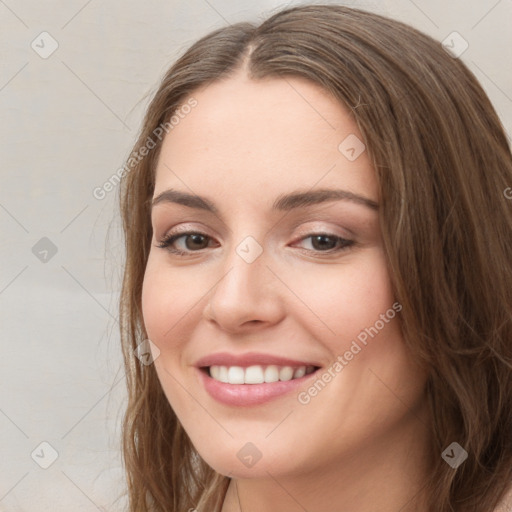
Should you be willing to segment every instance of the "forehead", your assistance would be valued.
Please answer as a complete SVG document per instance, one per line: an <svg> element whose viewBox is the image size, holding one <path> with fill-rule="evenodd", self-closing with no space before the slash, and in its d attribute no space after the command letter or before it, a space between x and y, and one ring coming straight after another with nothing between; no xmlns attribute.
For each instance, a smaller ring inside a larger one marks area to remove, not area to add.
<svg viewBox="0 0 512 512"><path fill-rule="evenodd" d="M195 107L181 114L179 121L164 139L156 172L155 195L168 188L188 188L195 193L227 197L238 196L240 201L253 201L256 197L276 196L292 188L341 187L377 200L378 196L374 174L365 150L356 160L348 159L339 147L345 140L354 141L362 140L362 136L349 110L319 86L304 79L292 77L251 80L241 72L234 76L211 84L190 94L197 103Z"/></svg>

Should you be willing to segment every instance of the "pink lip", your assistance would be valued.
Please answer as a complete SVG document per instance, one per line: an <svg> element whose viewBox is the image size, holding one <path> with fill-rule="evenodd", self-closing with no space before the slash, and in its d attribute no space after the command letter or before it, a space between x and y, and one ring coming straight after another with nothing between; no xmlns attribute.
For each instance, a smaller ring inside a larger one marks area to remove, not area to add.
<svg viewBox="0 0 512 512"><path fill-rule="evenodd" d="M271 365L296 367L303 366L321 366L314 362L308 362L300 361L273 355L253 352L242 354L232 354L225 352L208 355L198 360L194 365L199 368L214 366L235 366L246 367L254 365Z"/></svg>
<svg viewBox="0 0 512 512"><path fill-rule="evenodd" d="M303 377L286 381L280 381L272 383L252 384L229 384L218 381L209 376L205 370L198 369L199 376L206 390L212 398L226 405L241 407L259 405L296 390L303 385L305 381L316 374L318 372L314 372Z"/></svg>

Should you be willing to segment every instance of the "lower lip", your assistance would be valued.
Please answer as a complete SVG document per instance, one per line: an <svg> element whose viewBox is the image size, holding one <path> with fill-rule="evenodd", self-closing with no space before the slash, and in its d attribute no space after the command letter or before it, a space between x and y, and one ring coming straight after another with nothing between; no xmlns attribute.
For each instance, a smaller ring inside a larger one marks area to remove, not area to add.
<svg viewBox="0 0 512 512"><path fill-rule="evenodd" d="M199 373L206 391L216 400L227 405L240 407L258 405L265 403L296 390L303 385L305 381L315 375L318 370L303 377L286 381L278 381L273 383L251 384L229 384L218 381L209 376L207 372L197 369Z"/></svg>

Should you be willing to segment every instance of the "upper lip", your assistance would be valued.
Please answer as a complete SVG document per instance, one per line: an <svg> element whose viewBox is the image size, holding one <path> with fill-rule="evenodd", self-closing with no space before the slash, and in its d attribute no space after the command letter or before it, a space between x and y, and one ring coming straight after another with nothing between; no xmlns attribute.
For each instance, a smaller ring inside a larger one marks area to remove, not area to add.
<svg viewBox="0 0 512 512"><path fill-rule="evenodd" d="M252 352L243 354L232 354L225 352L219 352L200 358L195 364L197 368L216 366L232 366L247 367L255 365L262 365L260 366L271 365L297 367L304 366L313 366L318 367L319 365L314 362L308 361L301 361L275 355Z"/></svg>

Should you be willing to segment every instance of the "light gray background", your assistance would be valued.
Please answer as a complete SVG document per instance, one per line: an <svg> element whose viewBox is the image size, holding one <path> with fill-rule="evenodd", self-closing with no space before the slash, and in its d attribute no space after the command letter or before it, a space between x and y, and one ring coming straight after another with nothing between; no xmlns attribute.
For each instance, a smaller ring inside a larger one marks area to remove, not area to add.
<svg viewBox="0 0 512 512"><path fill-rule="evenodd" d="M134 142L145 106L163 73L180 53L197 38L225 24L248 19L256 22L278 8L298 2L206 0L95 1L0 1L0 132L1 158L0 215L1 236L0 295L1 346L0 371L0 511L120 511L124 500L114 501L124 488L119 449L120 423L125 396L117 327L117 304L123 256L116 210L117 189L100 202L91 195L122 165ZM401 19L442 41L455 30L470 44L461 57L475 73L492 100L509 134L512 130L512 72L510 63L512 0L387 0L378 2L356 1L344 3ZM31 43L49 49L49 40L38 37L45 30L58 42L59 48L46 60L32 49ZM57 254L35 256L32 248L45 236L57 247ZM37 465L50 462L51 450L39 443L46 441L58 452L58 459L46 470Z"/></svg>

